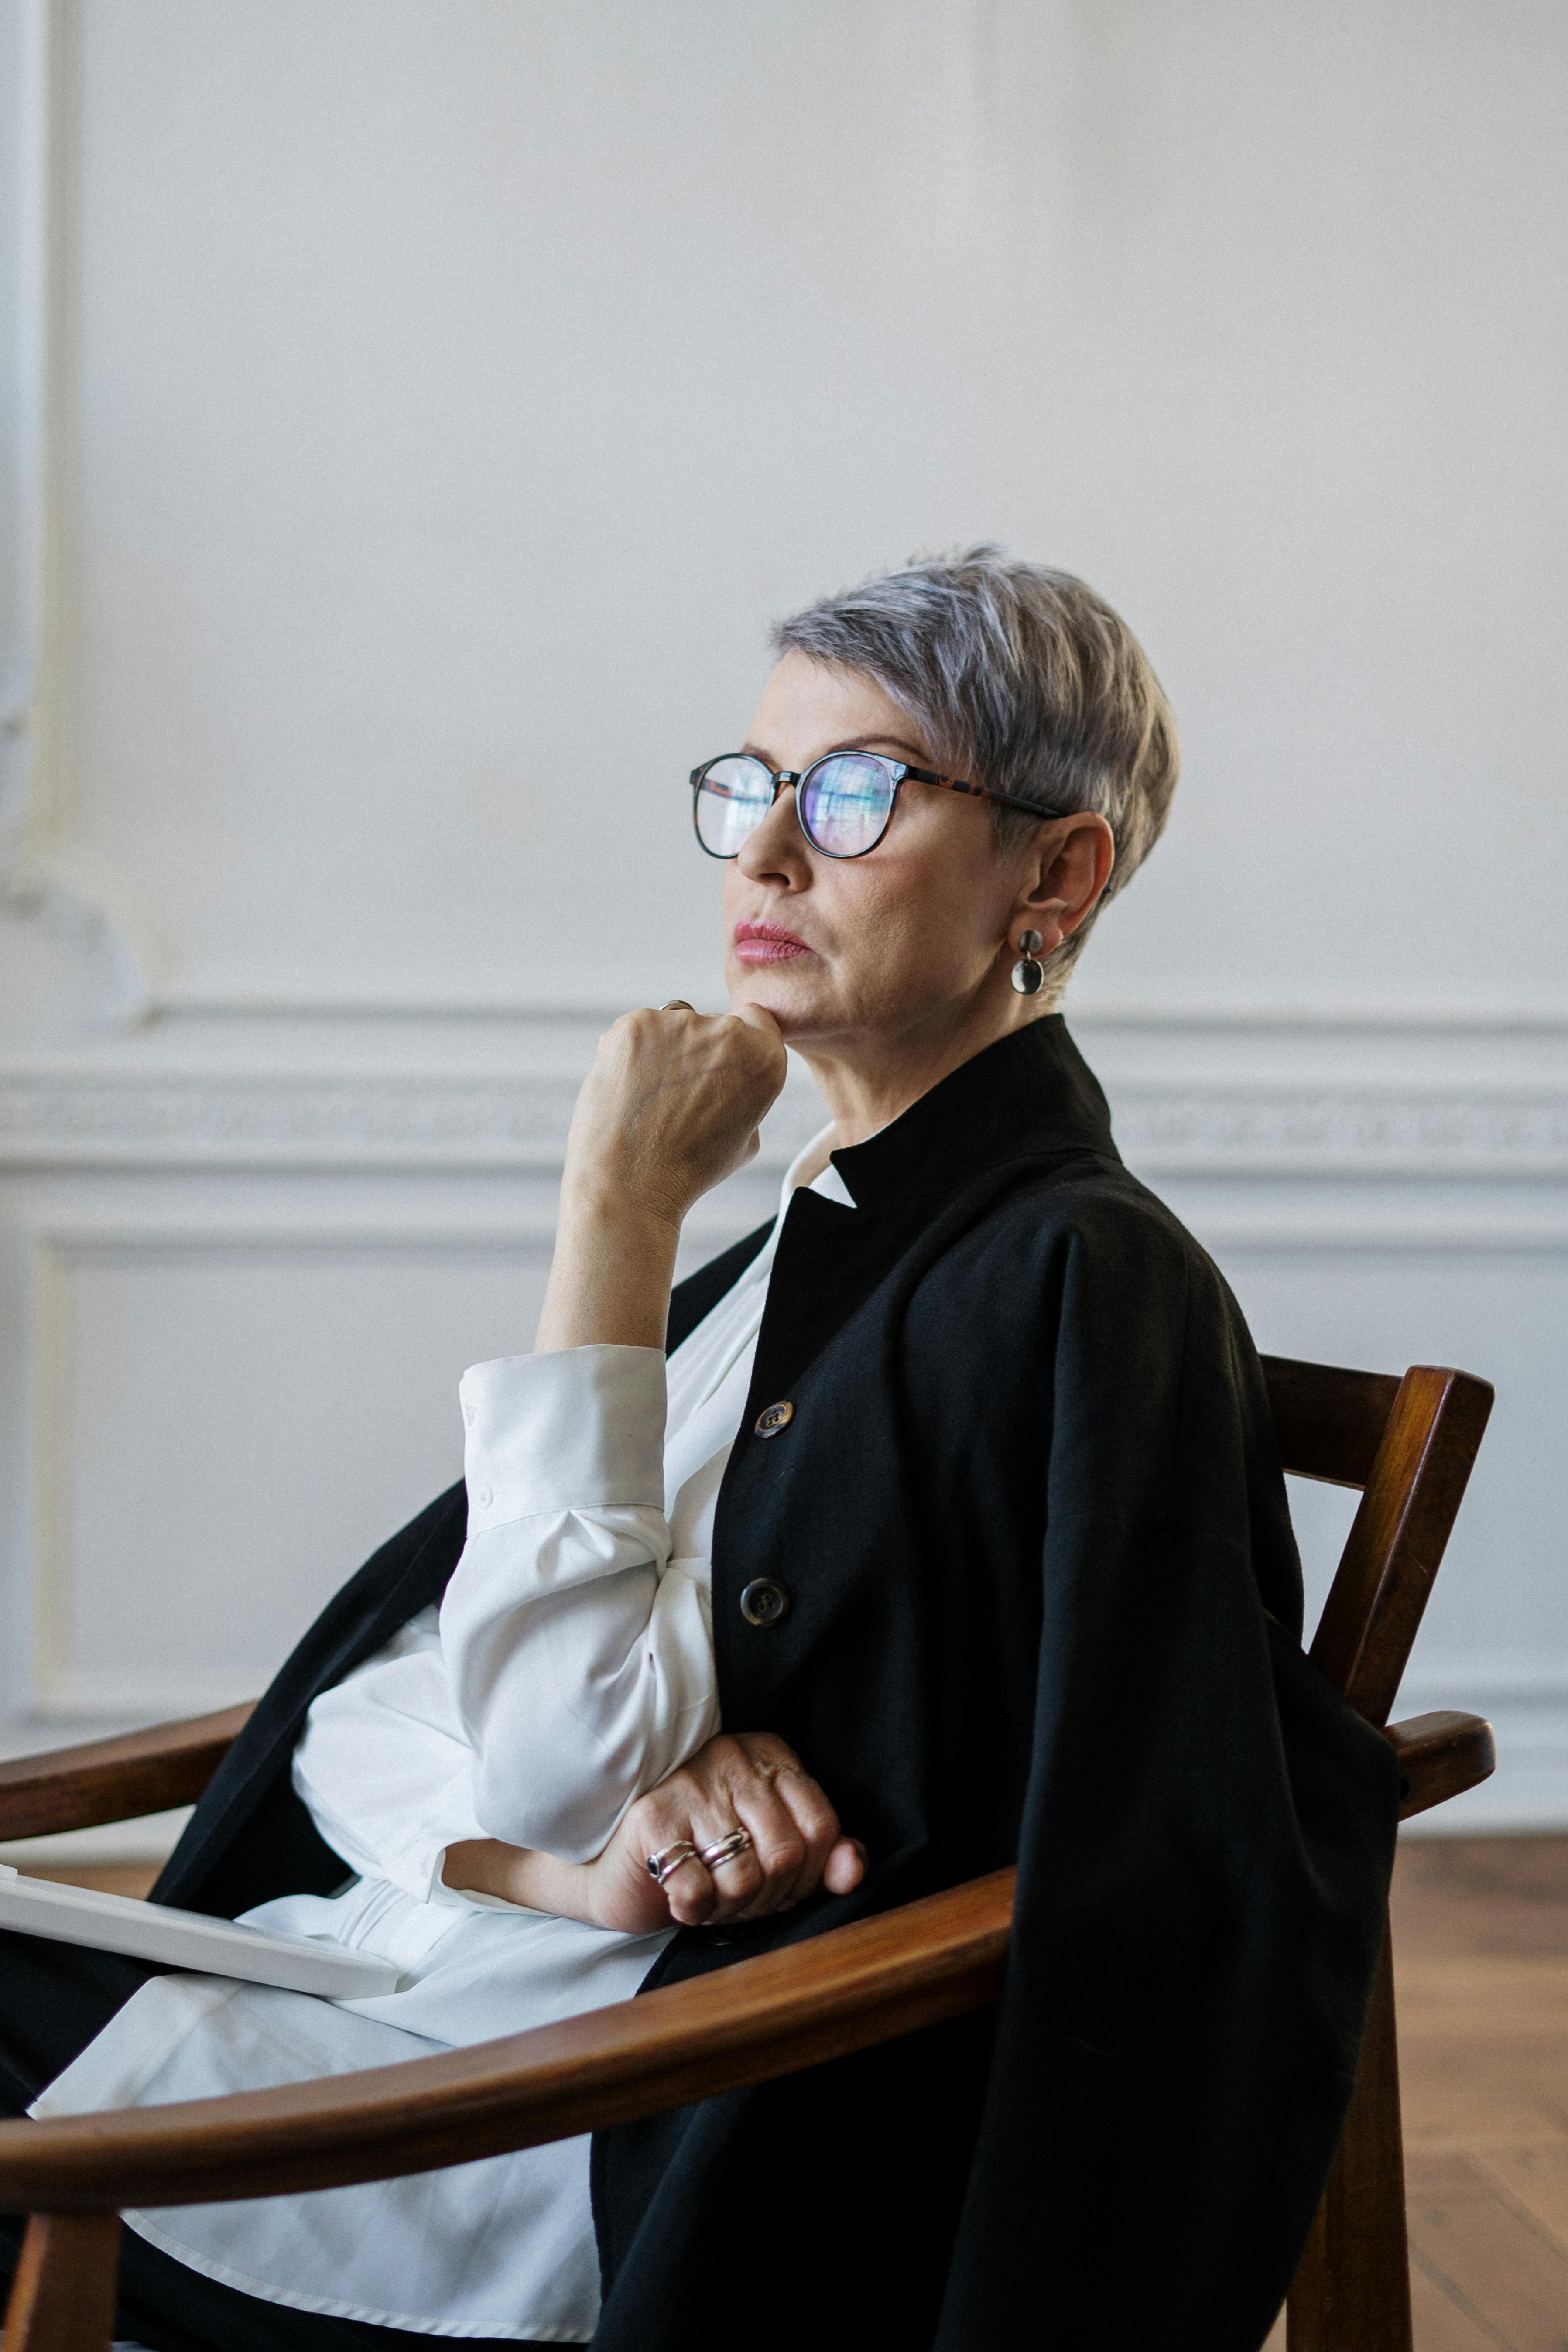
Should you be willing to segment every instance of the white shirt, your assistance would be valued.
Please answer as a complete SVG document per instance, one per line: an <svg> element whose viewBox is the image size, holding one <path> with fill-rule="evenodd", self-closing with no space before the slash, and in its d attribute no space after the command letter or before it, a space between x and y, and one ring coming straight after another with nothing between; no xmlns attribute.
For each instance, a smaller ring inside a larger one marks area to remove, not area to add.
<svg viewBox="0 0 1568 2352"><path fill-rule="evenodd" d="M334 1897L286 1896L241 1915L254 1924L385 1954L405 1971L398 1992L341 2002L189 1973L151 1979L32 2106L37 2116L163 2104L377 2066L517 2032L631 1997L673 1932L627 1937L446 1888L440 1876L447 1846L486 1834L579 1861L601 1852L626 1809L719 1729L709 1590L714 1501L743 1411L779 1230L798 1185L854 1206L829 1160L831 1129L803 1150L786 1175L773 1235L739 1281L668 1361L654 1349L595 1347L482 1364L463 1376L468 1539L444 1599L312 1706L294 1759L294 1783L322 1834L358 1874ZM125 2215L128 2226L190 2267L265 2300L434 2336L587 2342L600 2304L584 2137L431 2174L299 2196Z"/></svg>

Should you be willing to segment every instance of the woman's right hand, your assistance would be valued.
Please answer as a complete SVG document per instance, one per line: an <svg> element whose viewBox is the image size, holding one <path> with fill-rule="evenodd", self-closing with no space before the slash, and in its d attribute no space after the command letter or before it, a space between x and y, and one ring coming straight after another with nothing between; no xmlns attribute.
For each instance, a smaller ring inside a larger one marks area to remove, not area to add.
<svg viewBox="0 0 1568 2352"><path fill-rule="evenodd" d="M695 1200L753 1156L759 1122L776 1099L787 1070L787 1056L776 1023L764 1009L748 1004L736 1015L708 1017L684 1008L628 1013L605 1033L577 1099L567 1143L555 1247L535 1345L538 1353L603 1343L662 1348L677 1245L683 1219Z"/></svg>
<svg viewBox="0 0 1568 2352"><path fill-rule="evenodd" d="M784 1740L772 1734L720 1735L629 1809L606 1850L590 1864L573 1864L492 1840L476 1841L448 1848L445 1883L623 1933L647 1934L676 1925L721 1925L784 1911L824 1886L839 1895L852 1891L865 1874L865 1849L840 1831L837 1816L822 1790ZM710 1869L699 1860L685 1861L660 1885L648 1874L647 1859L680 1843L710 1848L741 1827L752 1842L743 1853Z"/></svg>
<svg viewBox="0 0 1568 2352"><path fill-rule="evenodd" d="M747 1005L739 1013L708 1017L684 1007L625 1013L603 1035L576 1101L567 1145L563 1181L563 1202L606 1197L679 1225L695 1201L751 1159L757 1147L757 1128L784 1086L788 1058L775 1021L763 1008Z"/></svg>

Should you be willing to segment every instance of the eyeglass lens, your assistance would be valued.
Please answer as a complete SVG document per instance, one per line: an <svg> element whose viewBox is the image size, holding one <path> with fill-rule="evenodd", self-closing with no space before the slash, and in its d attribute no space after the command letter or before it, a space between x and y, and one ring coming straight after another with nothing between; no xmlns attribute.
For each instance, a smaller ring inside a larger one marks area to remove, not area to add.
<svg viewBox="0 0 1568 2352"><path fill-rule="evenodd" d="M806 837L822 852L837 858L864 855L882 837L890 815L897 783L889 764L874 755L833 754L810 768L796 789L798 814ZM773 800L773 781L764 763L747 755L734 755L714 761L705 772L696 796L696 825L703 846L718 857L732 857L767 815Z"/></svg>
<svg viewBox="0 0 1568 2352"><path fill-rule="evenodd" d="M702 846L718 858L732 858L768 814L774 796L772 774L762 761L742 754L713 761L703 773L696 796L696 825Z"/></svg>
<svg viewBox="0 0 1568 2352"><path fill-rule="evenodd" d="M809 839L825 853L839 858L864 854L878 842L888 825L895 790L894 778L886 762L873 756L844 754L823 760L808 772L798 789L802 823Z"/></svg>

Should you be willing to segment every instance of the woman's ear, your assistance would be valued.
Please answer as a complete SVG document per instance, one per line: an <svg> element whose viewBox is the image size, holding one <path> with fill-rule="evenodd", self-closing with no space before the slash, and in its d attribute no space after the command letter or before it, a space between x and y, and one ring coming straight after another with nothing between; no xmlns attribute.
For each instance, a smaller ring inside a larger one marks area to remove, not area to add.
<svg viewBox="0 0 1568 2352"><path fill-rule="evenodd" d="M1079 927L1104 892L1114 864L1114 839L1108 821L1094 812L1081 812L1053 822L1039 836L1024 891L1016 903L1014 919L1041 931L1043 939L1040 955L1047 956Z"/></svg>

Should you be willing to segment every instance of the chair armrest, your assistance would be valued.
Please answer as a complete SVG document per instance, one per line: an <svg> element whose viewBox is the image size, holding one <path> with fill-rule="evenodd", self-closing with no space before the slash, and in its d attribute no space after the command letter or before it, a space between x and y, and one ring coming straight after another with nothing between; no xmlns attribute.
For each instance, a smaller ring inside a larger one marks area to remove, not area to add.
<svg viewBox="0 0 1568 2352"><path fill-rule="evenodd" d="M1495 1770L1496 1754L1492 1727L1485 1719L1461 1712L1437 1711L1387 1727L1384 1732L1399 1757L1401 1774L1400 1819L1407 1819L1480 1783Z"/></svg>
<svg viewBox="0 0 1568 2352"><path fill-rule="evenodd" d="M253 1711L253 1702L123 1736L0 1763L0 1839L7 1840L99 1825L195 1802Z"/></svg>
<svg viewBox="0 0 1568 2352"><path fill-rule="evenodd" d="M1016 1873L1010 1869L773 1953L554 2025L413 2063L222 2098L56 2119L0 2123L0 2210L62 2214L265 2197L416 2173L579 2135L795 2072L986 2005L999 1998L1008 1948Z"/></svg>
<svg viewBox="0 0 1568 2352"><path fill-rule="evenodd" d="M577 2136L802 2070L986 2005L1000 1998L1010 1936L1016 1873L1010 1869L712 1974L531 2032L401 2065L216 2099L57 2119L0 2123L0 2211L100 2212L293 2193L414 2173ZM154 1810L195 1795L249 1713L242 1708L0 1768L0 1828L10 1834L111 1819L129 1788L132 1810ZM1480 1782L1495 1767L1490 1725L1469 1715L1437 1712L1387 1729L1401 1763L1404 1818ZM23 1792L16 1813L5 1809L6 1781Z"/></svg>

